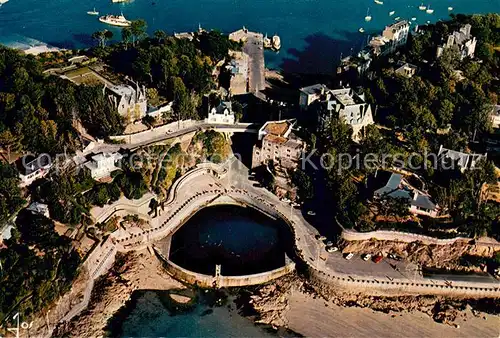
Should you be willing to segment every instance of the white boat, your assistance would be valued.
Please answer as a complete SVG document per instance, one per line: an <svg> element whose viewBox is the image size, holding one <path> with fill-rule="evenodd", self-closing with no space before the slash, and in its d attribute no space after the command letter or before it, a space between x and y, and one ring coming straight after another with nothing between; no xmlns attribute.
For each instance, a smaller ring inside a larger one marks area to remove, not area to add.
<svg viewBox="0 0 500 338"><path fill-rule="evenodd" d="M385 3L382 1L378 0L374 0L375 3L379 5L383 5Z"/></svg>
<svg viewBox="0 0 500 338"><path fill-rule="evenodd" d="M412 17L411 19L412 21L416 21L418 19L416 17Z"/></svg>
<svg viewBox="0 0 500 338"><path fill-rule="evenodd" d="M448 11L453 11L454 8L452 7L448 7Z"/></svg>
<svg viewBox="0 0 500 338"><path fill-rule="evenodd" d="M401 19L398 15L398 17L394 18L395 21L399 21Z"/></svg>
<svg viewBox="0 0 500 338"><path fill-rule="evenodd" d="M112 3L119 3L126 2L129 0L112 0Z"/></svg>
<svg viewBox="0 0 500 338"><path fill-rule="evenodd" d="M422 3L419 7L419 10L424 11L428 8Z"/></svg>
<svg viewBox="0 0 500 338"><path fill-rule="evenodd" d="M281 44L280 37L278 35L274 35L272 38L272 44L274 49L279 50L281 48Z"/></svg>
<svg viewBox="0 0 500 338"><path fill-rule="evenodd" d="M121 27L128 27L131 25L131 21L127 20L123 15L123 12L122 14L117 16L115 15L108 15L99 17L99 21L110 25Z"/></svg>
<svg viewBox="0 0 500 338"><path fill-rule="evenodd" d="M434 10L430 8L430 4L427 8L426 13L429 14L433 14Z"/></svg>
<svg viewBox="0 0 500 338"><path fill-rule="evenodd" d="M395 11L390 11L389 14L389 16L393 16L395 13Z"/></svg>
<svg viewBox="0 0 500 338"><path fill-rule="evenodd" d="M361 29L360 27L358 31L361 33L364 33L365 32L364 28L361 27Z"/></svg>
<svg viewBox="0 0 500 338"><path fill-rule="evenodd" d="M0 7L4 4L8 2L10 0L0 0Z"/></svg>
<svg viewBox="0 0 500 338"><path fill-rule="evenodd" d="M367 14L365 17L365 21L368 22L372 20L372 16L370 15L369 14L369 9L368 7Z"/></svg>
<svg viewBox="0 0 500 338"><path fill-rule="evenodd" d="M94 9L91 11L87 11L87 14L90 15L95 15L93 16L99 15L99 12L95 10L95 6Z"/></svg>

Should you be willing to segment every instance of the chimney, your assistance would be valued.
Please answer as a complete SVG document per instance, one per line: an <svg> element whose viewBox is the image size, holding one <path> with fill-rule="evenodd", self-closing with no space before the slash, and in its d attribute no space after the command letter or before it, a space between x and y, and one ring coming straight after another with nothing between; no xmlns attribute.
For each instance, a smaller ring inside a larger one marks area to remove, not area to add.
<svg viewBox="0 0 500 338"><path fill-rule="evenodd" d="M414 191L413 200L416 201L418 197L418 192Z"/></svg>

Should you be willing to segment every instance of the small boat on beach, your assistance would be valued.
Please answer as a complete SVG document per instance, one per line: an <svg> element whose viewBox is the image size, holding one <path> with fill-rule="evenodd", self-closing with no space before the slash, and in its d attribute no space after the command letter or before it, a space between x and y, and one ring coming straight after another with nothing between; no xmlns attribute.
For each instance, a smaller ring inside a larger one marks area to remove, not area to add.
<svg viewBox="0 0 500 338"><path fill-rule="evenodd" d="M389 16L393 16L395 13L395 11L390 11L389 14Z"/></svg>
<svg viewBox="0 0 500 338"><path fill-rule="evenodd" d="M375 3L379 5L383 5L385 3L383 1L379 0L374 0Z"/></svg>
<svg viewBox="0 0 500 338"><path fill-rule="evenodd" d="M428 8L422 3L419 7L419 10L424 11Z"/></svg>
<svg viewBox="0 0 500 338"><path fill-rule="evenodd" d="M429 14L433 14L434 10L430 8L430 4L427 8L426 13Z"/></svg>
<svg viewBox="0 0 500 338"><path fill-rule="evenodd" d="M89 15L93 15L94 16L99 15L99 12L95 10L95 6L94 9L91 11L87 11L88 16Z"/></svg>
<svg viewBox="0 0 500 338"><path fill-rule="evenodd" d="M365 21L368 22L372 20L372 17L369 13L369 9L368 7L367 13L365 17Z"/></svg>

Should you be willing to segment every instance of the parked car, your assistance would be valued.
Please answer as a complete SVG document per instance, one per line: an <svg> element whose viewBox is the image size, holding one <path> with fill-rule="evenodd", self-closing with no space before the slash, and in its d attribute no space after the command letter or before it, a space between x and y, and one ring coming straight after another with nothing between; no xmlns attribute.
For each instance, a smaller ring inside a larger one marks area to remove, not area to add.
<svg viewBox="0 0 500 338"><path fill-rule="evenodd" d="M372 255L370 254L367 254L363 255L362 259L365 261L367 261L371 259Z"/></svg>
<svg viewBox="0 0 500 338"><path fill-rule="evenodd" d="M311 210L306 213L310 216L314 216L317 214L313 211Z"/></svg>
<svg viewBox="0 0 500 338"><path fill-rule="evenodd" d="M375 263L379 263L381 260L382 262L383 256L379 254L379 255L374 256L373 258L373 262Z"/></svg>
<svg viewBox="0 0 500 338"><path fill-rule="evenodd" d="M327 241L326 244L328 246L333 246L333 242L331 241Z"/></svg>
<svg viewBox="0 0 500 338"><path fill-rule="evenodd" d="M320 236L318 239L321 241L323 241L327 239L327 237L325 236Z"/></svg>
<svg viewBox="0 0 500 338"><path fill-rule="evenodd" d="M335 252L339 250L338 247L328 246L327 245L326 250L327 252L331 253Z"/></svg>
<svg viewBox="0 0 500 338"><path fill-rule="evenodd" d="M345 257L345 259L350 260L353 256L354 258L354 254L352 253L348 253Z"/></svg>

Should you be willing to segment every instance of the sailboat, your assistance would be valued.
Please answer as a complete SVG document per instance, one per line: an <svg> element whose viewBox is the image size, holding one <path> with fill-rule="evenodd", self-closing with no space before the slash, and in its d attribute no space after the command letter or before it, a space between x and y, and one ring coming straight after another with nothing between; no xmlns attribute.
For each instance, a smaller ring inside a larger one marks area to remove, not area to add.
<svg viewBox="0 0 500 338"><path fill-rule="evenodd" d="M379 0L374 0L375 3L379 5L383 5L385 3L383 1Z"/></svg>
<svg viewBox="0 0 500 338"><path fill-rule="evenodd" d="M368 22L372 20L372 16L370 15L369 14L369 9L368 7L367 14L365 17L365 21Z"/></svg>
<svg viewBox="0 0 500 338"><path fill-rule="evenodd" d="M419 7L419 10L424 11L428 8L422 3Z"/></svg>
<svg viewBox="0 0 500 338"><path fill-rule="evenodd" d="M99 12L95 10L95 6L94 9L91 11L87 11L87 14L90 15L99 15Z"/></svg>
<svg viewBox="0 0 500 338"><path fill-rule="evenodd" d="M426 13L429 14L433 14L434 10L430 8L430 4L427 8Z"/></svg>

